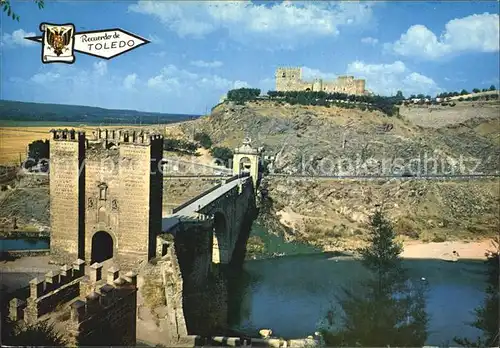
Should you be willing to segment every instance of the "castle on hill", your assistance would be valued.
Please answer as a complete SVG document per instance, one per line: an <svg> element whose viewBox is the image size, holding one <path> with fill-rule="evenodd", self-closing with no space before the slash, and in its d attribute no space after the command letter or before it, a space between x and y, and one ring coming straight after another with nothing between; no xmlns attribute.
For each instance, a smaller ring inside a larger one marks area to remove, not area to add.
<svg viewBox="0 0 500 348"><path fill-rule="evenodd" d="M312 82L304 81L302 78L302 68L298 67L281 67L276 70L275 78L276 84L276 91L323 91L327 93L342 93L354 95L365 95L370 94L365 88L365 79L355 79L354 76L339 76L335 81L325 81L322 79L316 79Z"/></svg>

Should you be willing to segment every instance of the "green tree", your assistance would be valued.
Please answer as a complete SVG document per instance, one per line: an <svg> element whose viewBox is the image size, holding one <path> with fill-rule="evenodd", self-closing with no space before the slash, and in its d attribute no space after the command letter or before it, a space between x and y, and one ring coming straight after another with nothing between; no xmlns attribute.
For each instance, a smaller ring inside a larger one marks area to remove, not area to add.
<svg viewBox="0 0 500 348"><path fill-rule="evenodd" d="M475 88L471 91L474 93L478 93L482 91L481 90L477 88Z"/></svg>
<svg viewBox="0 0 500 348"><path fill-rule="evenodd" d="M211 148L210 153L214 158L220 161L227 167L228 167L232 160L233 156L233 152L229 148L225 147L215 147Z"/></svg>
<svg viewBox="0 0 500 348"><path fill-rule="evenodd" d="M12 322L7 318L2 325L2 338L6 339L2 343L7 345L16 346L32 347L37 346L64 346L66 345L61 335L56 332L53 325L48 323L46 320L39 323L22 328Z"/></svg>
<svg viewBox="0 0 500 348"><path fill-rule="evenodd" d="M461 90L460 95L465 95L470 93L464 89L462 89L462 92Z"/></svg>
<svg viewBox="0 0 500 348"><path fill-rule="evenodd" d="M48 161L50 155L49 146L49 140L42 141L44 140L36 140L28 145L28 159L24 163L24 168L30 168L38 164L40 160L44 160Z"/></svg>
<svg viewBox="0 0 500 348"><path fill-rule="evenodd" d="M399 256L402 251L402 246L395 241L397 235L391 223L384 215L381 210L377 210L370 219L370 230L368 239L369 245L366 247L360 250L363 265L379 275L381 275L390 271L398 268L400 264L400 260Z"/></svg>
<svg viewBox="0 0 500 348"><path fill-rule="evenodd" d="M194 136L194 140L199 142L202 147L206 149L209 149L212 145L212 141L209 135L203 132L199 133L196 133Z"/></svg>
<svg viewBox="0 0 500 348"><path fill-rule="evenodd" d="M485 290L485 297L483 305L475 309L476 320L469 325L483 331L483 338L477 338L475 342L464 338L454 338L455 343L467 347L498 347L500 344L500 330L499 325L500 321L499 294L498 290L500 285L499 283L500 271L500 237L493 242L493 250L486 253L487 258L485 262L487 266L487 286Z"/></svg>
<svg viewBox="0 0 500 348"><path fill-rule="evenodd" d="M495 91L496 89L497 88L493 85L491 85L489 89L491 91Z"/></svg>
<svg viewBox="0 0 500 348"><path fill-rule="evenodd" d="M7 14L7 16L12 18L14 20L20 21L20 16L16 14L13 10L11 6L11 1L9 0L0 0L0 7L3 8L3 12ZM45 4L45 0L33 0L36 5L37 5L39 9L43 9Z"/></svg>
<svg viewBox="0 0 500 348"><path fill-rule="evenodd" d="M248 88L238 88L240 89L235 89L228 91L227 96L227 100L236 102L238 104L242 104L247 101L251 101L257 99L262 91L260 89Z"/></svg>
<svg viewBox="0 0 500 348"><path fill-rule="evenodd" d="M403 248L395 240L396 234L390 222L379 209L370 219L370 225L369 246L360 250L363 265L371 271L372 277L352 289L344 289L343 296L338 298L338 307L328 313L325 320L324 326L321 330L327 346L424 346L427 336L428 316L425 309L425 303L426 283L415 284L409 281L405 270L401 264L400 254Z"/></svg>

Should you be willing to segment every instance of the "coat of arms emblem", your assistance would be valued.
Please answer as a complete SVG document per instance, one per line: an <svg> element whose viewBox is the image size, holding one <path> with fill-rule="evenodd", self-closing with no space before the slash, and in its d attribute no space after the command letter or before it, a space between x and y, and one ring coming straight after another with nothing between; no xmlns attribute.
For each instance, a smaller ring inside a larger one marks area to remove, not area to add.
<svg viewBox="0 0 500 348"><path fill-rule="evenodd" d="M58 25L46 23L42 23L39 29L43 32L42 41L42 63L53 63L55 62L72 64L75 60L74 49L74 42L75 28L73 24Z"/></svg>

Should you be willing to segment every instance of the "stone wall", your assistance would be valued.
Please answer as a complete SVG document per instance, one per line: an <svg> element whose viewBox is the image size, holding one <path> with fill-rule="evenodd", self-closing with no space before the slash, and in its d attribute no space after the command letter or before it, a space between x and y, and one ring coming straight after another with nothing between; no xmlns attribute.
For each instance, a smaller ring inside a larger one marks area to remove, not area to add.
<svg viewBox="0 0 500 348"><path fill-rule="evenodd" d="M66 262L77 257L83 257L81 248L79 251L79 243L84 232L82 224L84 216L80 206L81 200L83 193L81 189L85 182L85 175L79 175L80 165L84 158L85 134L72 132L54 131L50 146L51 159L50 168L50 214L51 236L51 251L57 257Z"/></svg>
<svg viewBox="0 0 500 348"><path fill-rule="evenodd" d="M112 345L125 346L136 345L137 274L130 272L121 277L119 269L111 267L103 279L102 274L102 265L97 263L91 266L89 274L84 275L84 268L85 264L83 260L76 260L72 266L64 265L56 272L51 271L45 275L45 279L33 279L29 286L29 294L25 294L26 298L13 298L9 303L9 318L21 326L34 325L47 320L54 325L55 329L69 346L92 345L108 346Z"/></svg>
<svg viewBox="0 0 500 348"><path fill-rule="evenodd" d="M31 188L32 187L37 188L41 186L49 185L49 174L45 173L24 173L17 178L19 178L19 182L18 186L21 187Z"/></svg>
<svg viewBox="0 0 500 348"><path fill-rule="evenodd" d="M313 91L323 91L329 93L344 93L348 94L361 95L366 93L365 86L365 80L361 79L355 79L354 76L339 76L335 81L325 81L321 79L317 79L313 81L306 81L302 80L302 72L301 68L296 67L294 68L278 68L275 75L276 83L276 91L304 91L308 90Z"/></svg>

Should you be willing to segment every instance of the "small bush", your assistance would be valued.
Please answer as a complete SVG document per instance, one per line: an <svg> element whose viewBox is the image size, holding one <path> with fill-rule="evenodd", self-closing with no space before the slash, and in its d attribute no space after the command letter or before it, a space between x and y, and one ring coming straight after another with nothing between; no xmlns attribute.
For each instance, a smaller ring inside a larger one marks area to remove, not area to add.
<svg viewBox="0 0 500 348"><path fill-rule="evenodd" d="M395 230L401 235L407 236L413 239L418 239L419 237L419 231L414 222L408 219L403 218L399 220L398 221L395 226Z"/></svg>
<svg viewBox="0 0 500 348"><path fill-rule="evenodd" d="M229 167L230 162L233 158L233 154L232 150L226 147L214 147L210 150L210 154L215 158L223 162L226 167Z"/></svg>
<svg viewBox="0 0 500 348"><path fill-rule="evenodd" d="M447 239L443 236L439 236L435 235L432 240L432 242L441 243L441 242L445 242L446 240Z"/></svg>
<svg viewBox="0 0 500 348"><path fill-rule="evenodd" d="M196 133L194 136L194 140L200 143L200 144L203 148L208 149L212 146L212 141L209 135L203 132L199 133Z"/></svg>

